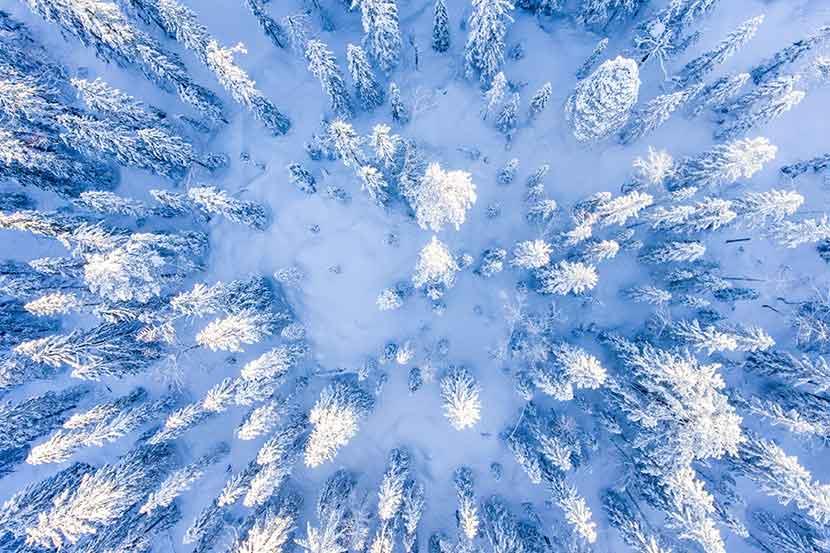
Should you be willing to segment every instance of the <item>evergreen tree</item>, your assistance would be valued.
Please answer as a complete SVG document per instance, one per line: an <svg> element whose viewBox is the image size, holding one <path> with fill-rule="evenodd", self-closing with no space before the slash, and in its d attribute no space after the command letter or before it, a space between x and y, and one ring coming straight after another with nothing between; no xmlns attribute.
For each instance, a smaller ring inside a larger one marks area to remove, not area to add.
<svg viewBox="0 0 830 553"><path fill-rule="evenodd" d="M576 139L581 142L591 142L603 139L624 125L628 119L631 108L637 103L640 82L637 65L633 60L618 57L603 63L586 79L578 83L575 92L568 98L565 109Z"/></svg>
<svg viewBox="0 0 830 553"><path fill-rule="evenodd" d="M432 240L421 250L412 278L412 284L417 288L424 288L428 296L434 300L439 300L445 291L453 286L455 282L455 274L459 269L457 262L445 245L434 236Z"/></svg>
<svg viewBox="0 0 830 553"><path fill-rule="evenodd" d="M817 173L823 171L829 167L830 167L830 154L826 154L807 160L801 161L781 167L781 172L785 175L791 178L796 178L802 174L811 170Z"/></svg>
<svg viewBox="0 0 830 553"><path fill-rule="evenodd" d="M514 180L519 164L518 158L511 158L499 171L497 177L498 183L502 185L508 185Z"/></svg>
<svg viewBox="0 0 830 553"><path fill-rule="evenodd" d="M396 0L353 0L353 6L360 5L362 16L361 21L365 33L364 46L383 72L388 73L398 65L400 59L401 41Z"/></svg>
<svg viewBox="0 0 830 553"><path fill-rule="evenodd" d="M289 43L289 38L285 29L267 13L264 0L244 0L245 4L251 12L256 18L260 27L273 44L280 48L286 48Z"/></svg>
<svg viewBox="0 0 830 553"><path fill-rule="evenodd" d="M287 15L282 18L282 25L285 31L285 35L292 50L301 55L304 53L309 34L310 19L306 11L293 14Z"/></svg>
<svg viewBox="0 0 830 553"><path fill-rule="evenodd" d="M136 65L149 78L165 90L175 90L182 101L192 106L212 121L224 121L221 104L213 93L194 83L188 74L184 65L176 55L166 50L148 35L130 25L123 13L114 3L107 0L83 0L76 2L64 2L60 0L26 0L29 7L45 19L58 25L68 34L74 35L86 46L92 47L100 58L123 65Z"/></svg>
<svg viewBox="0 0 830 553"><path fill-rule="evenodd" d="M468 20L469 33L465 49L465 69L469 78L478 73L482 85L489 85L502 66L504 60L505 40L508 25L514 21L510 13L514 8L513 4L506 0L473 0L473 11Z"/></svg>
<svg viewBox="0 0 830 553"><path fill-rule="evenodd" d="M592 27L605 28L609 25L615 22L633 18L647 2L644 0L586 0L581 6L577 19L581 24Z"/></svg>
<svg viewBox="0 0 830 553"><path fill-rule="evenodd" d="M678 165L671 181L668 186L670 190L690 186L711 188L731 184L741 178L749 179L767 163L775 158L778 148L770 143L766 138L759 137L751 139L743 139L724 144L719 144L700 155L682 160Z"/></svg>
<svg viewBox="0 0 830 553"><path fill-rule="evenodd" d="M190 187L187 192L187 197L198 208L207 213L220 215L232 222L246 225L258 230L263 230L268 225L269 217L265 207L255 202L239 200L212 186Z"/></svg>
<svg viewBox="0 0 830 553"><path fill-rule="evenodd" d="M830 36L830 26L823 26L810 35L804 38L794 42L790 45L779 51L771 58L753 68L750 72L754 85L761 85L780 76L782 70L784 66L794 63L815 48L823 44Z"/></svg>
<svg viewBox="0 0 830 553"><path fill-rule="evenodd" d="M724 76L704 87L692 100L691 105L690 115L694 117L698 116L706 109L718 110L725 104L734 98L745 84L749 81L750 77L749 73L738 73L740 74Z"/></svg>
<svg viewBox="0 0 830 553"><path fill-rule="evenodd" d="M482 111L482 117L485 121L489 114L494 111L502 104L507 85L507 81L504 73L500 71L493 79L489 89L485 92L484 97L486 104Z"/></svg>
<svg viewBox="0 0 830 553"><path fill-rule="evenodd" d="M305 56L308 63L308 68L311 73L318 78L324 91L329 98L332 111L338 116L345 118L352 118L352 107L350 98L341 72L337 65L334 55L322 41L316 40L309 40L306 45Z"/></svg>
<svg viewBox="0 0 830 553"><path fill-rule="evenodd" d="M479 385L470 372L464 366L452 366L440 381L444 412L451 425L457 430L463 430L475 426L480 419L481 402Z"/></svg>
<svg viewBox="0 0 830 553"><path fill-rule="evenodd" d="M166 470L172 450L165 446L144 446L133 450L114 464L103 465L92 473L84 475L76 487L66 490L55 498L51 508L39 514L37 523L27 528L27 543L53 549L76 543L86 535L93 534L99 529L119 522L122 516L146 494L149 489Z"/></svg>
<svg viewBox="0 0 830 553"><path fill-rule="evenodd" d="M529 118L532 120L536 118L546 107L552 94L552 86L550 82L547 82L534 94L530 101L529 108Z"/></svg>
<svg viewBox="0 0 830 553"><path fill-rule="evenodd" d="M333 459L341 447L345 446L357 433L359 421L373 409L374 401L369 394L354 384L346 381L341 381L329 385L323 389L319 398L310 412L309 419L313 427L304 454L305 464L313 468Z"/></svg>
<svg viewBox="0 0 830 553"><path fill-rule="evenodd" d="M496 126L499 131L506 136L508 141L512 140L512 136L516 129L517 123L520 100L520 95L517 93L513 93L510 101L506 103L499 114L496 122Z"/></svg>
<svg viewBox="0 0 830 553"><path fill-rule="evenodd" d="M384 101L384 94L380 84L376 81L365 53L361 47L350 44L347 47L347 63L348 69L357 92L357 97L365 110L371 110L381 105Z"/></svg>
<svg viewBox="0 0 830 553"><path fill-rule="evenodd" d="M239 536L230 550L236 553L283 553L291 550L294 530L299 516L299 509L302 502L300 496L293 494L270 501L264 509L251 515L243 526L247 527L247 532Z"/></svg>
<svg viewBox="0 0 830 553"><path fill-rule="evenodd" d="M738 216L733 209L732 201L708 197L694 204L669 207L657 207L646 215L646 219L654 230L663 230L679 234L693 234L701 232L716 230L729 224Z"/></svg>
<svg viewBox="0 0 830 553"><path fill-rule="evenodd" d="M583 63L578 70L576 74L577 79L581 80L588 76L594 69L598 60L606 50L609 41L608 38L602 38L597 44L587 59Z"/></svg>
<svg viewBox="0 0 830 553"><path fill-rule="evenodd" d="M743 112L731 123L720 129L715 132L715 137L719 139L727 139L734 138L742 134L760 124L765 124L782 115L800 103L806 95L805 91L794 90L763 104L760 108L752 112Z"/></svg>
<svg viewBox="0 0 830 553"><path fill-rule="evenodd" d="M339 119L332 122L328 125L326 139L331 149L335 152L345 166L357 170L364 162L364 155L362 149L363 140L354 130L351 124Z"/></svg>
<svg viewBox="0 0 830 553"><path fill-rule="evenodd" d="M24 460L29 450L29 443L65 422L68 418L68 412L77 407L90 390L84 387L73 387L57 392L49 392L26 400L15 405L6 405L0 408L0 476L6 475L14 469L14 465Z"/></svg>
<svg viewBox="0 0 830 553"><path fill-rule="evenodd" d="M699 83L710 72L718 65L722 63L736 52L754 36L764 19L764 15L760 15L743 22L737 29L728 35L712 49L689 62L672 78L677 88L685 88L691 84Z"/></svg>
<svg viewBox="0 0 830 553"><path fill-rule="evenodd" d="M389 98L391 110L391 114L394 121L400 125L405 125L410 121L411 115L411 111L404 103L401 97L400 89L396 83L392 82L389 87Z"/></svg>
<svg viewBox="0 0 830 553"><path fill-rule="evenodd" d="M287 167L289 174L289 179L299 190L308 194L314 194L316 191L316 180L314 176L299 163L290 163Z"/></svg>
<svg viewBox="0 0 830 553"><path fill-rule="evenodd" d="M636 112L620 134L621 143L628 144L653 131L667 121L676 110L685 104L701 90L702 85L693 85L686 89L658 96L647 103L644 108Z"/></svg>
<svg viewBox="0 0 830 553"><path fill-rule="evenodd" d="M474 205L477 198L476 193L476 186L472 182L470 174L464 171L445 171L436 163L431 163L427 168L418 186L407 197L420 227L424 229L439 232L448 224L459 230L466 218L466 212Z"/></svg>
<svg viewBox="0 0 830 553"><path fill-rule="evenodd" d="M556 294L560 295L575 294L581 294L596 287L598 276L594 267L580 262L561 261L555 265L540 268L536 274L540 286L539 291L544 294Z"/></svg>
<svg viewBox="0 0 830 553"><path fill-rule="evenodd" d="M437 52L442 53L448 50L451 42L449 20L446 7L446 0L435 0L434 9L432 39L432 48Z"/></svg>

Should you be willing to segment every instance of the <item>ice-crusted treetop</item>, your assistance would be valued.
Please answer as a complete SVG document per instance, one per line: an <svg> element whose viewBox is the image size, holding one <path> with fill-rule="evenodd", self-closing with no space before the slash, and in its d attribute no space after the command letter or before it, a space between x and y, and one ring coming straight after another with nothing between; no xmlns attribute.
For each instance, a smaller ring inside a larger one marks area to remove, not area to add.
<svg viewBox="0 0 830 553"><path fill-rule="evenodd" d="M638 65L634 60L619 56L613 60L606 61L586 79L578 83L575 91L568 99L565 109L572 126L574 135L579 142L593 142L603 139L622 127L628 119L631 108L637 103L640 84Z"/></svg>

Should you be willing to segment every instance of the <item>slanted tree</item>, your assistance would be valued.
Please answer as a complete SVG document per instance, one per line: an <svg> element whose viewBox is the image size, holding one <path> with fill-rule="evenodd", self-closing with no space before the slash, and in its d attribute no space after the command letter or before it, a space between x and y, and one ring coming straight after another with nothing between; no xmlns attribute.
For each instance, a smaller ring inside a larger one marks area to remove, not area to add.
<svg viewBox="0 0 830 553"><path fill-rule="evenodd" d="M337 155L346 167L356 170L364 164L364 154L362 148L363 139L357 134L351 124L342 120L338 119L333 121L327 126L326 139L328 144Z"/></svg>
<svg viewBox="0 0 830 553"><path fill-rule="evenodd" d="M364 110L371 110L383 104L385 98L384 93L380 85L376 80L364 51L361 47L351 44L347 44L347 66L357 92L357 96Z"/></svg>
<svg viewBox="0 0 830 553"><path fill-rule="evenodd" d="M468 21L469 32L464 54L465 68L468 78L478 74L480 81L483 85L489 85L494 77L499 71L504 61L505 40L508 25L514 21L510 14L514 8L513 4L508 0L473 0L473 10Z"/></svg>
<svg viewBox="0 0 830 553"><path fill-rule="evenodd" d="M609 42L608 38L603 38L596 45L587 59L585 60L576 73L576 77L580 80L588 76L594 69L597 62L607 48Z"/></svg>
<svg viewBox="0 0 830 553"><path fill-rule="evenodd" d="M305 448L304 459L307 466L314 468L334 459L337 453L357 434L359 421L373 409L374 401L371 395L350 381L339 381L326 386L308 415L313 429Z"/></svg>
<svg viewBox="0 0 830 553"><path fill-rule="evenodd" d="M580 262L561 261L556 264L538 269L536 274L540 286L539 291L544 294L556 294L560 295L575 294L581 294L594 288L598 281L598 276L594 267Z"/></svg>
<svg viewBox="0 0 830 553"><path fill-rule="evenodd" d="M794 90L768 101L752 112L745 111L738 114L735 120L716 131L714 136L719 139L732 139L759 125L766 124L787 112L799 104L805 98L806 92L799 90Z"/></svg>
<svg viewBox="0 0 830 553"><path fill-rule="evenodd" d="M299 163L291 163L286 167L289 173L289 179L293 185L297 187L301 191L307 194L313 194L317 191L315 177Z"/></svg>
<svg viewBox="0 0 830 553"><path fill-rule="evenodd" d="M436 0L434 7L432 39L432 48L437 52L442 53L448 50L451 42L449 20L446 7L446 0Z"/></svg>
<svg viewBox="0 0 830 553"><path fill-rule="evenodd" d="M353 0L353 6L360 6L362 15L361 20L364 31L364 46L383 72L388 73L397 66L400 60L401 41L396 0Z"/></svg>
<svg viewBox="0 0 830 553"><path fill-rule="evenodd" d="M338 117L349 118L353 116L351 101L341 72L337 65L336 59L325 43L319 40L309 40L306 45L305 54L309 71L319 79L324 93L328 96L332 110Z"/></svg>
<svg viewBox="0 0 830 553"><path fill-rule="evenodd" d="M703 85L697 84L682 90L658 96L648 102L642 109L635 112L632 118L620 133L620 143L628 144L653 131L667 121L675 111L687 103L698 94Z"/></svg>
<svg viewBox="0 0 830 553"><path fill-rule="evenodd" d="M263 230L269 222L269 215L265 207L256 202L240 200L233 197L224 191L212 186L190 187L187 192L188 199L199 209L206 213L219 215L226 218L232 222L249 226L257 230Z"/></svg>
<svg viewBox="0 0 830 553"><path fill-rule="evenodd" d="M778 148L771 144L764 136L750 139L743 139L724 144L719 144L698 156L687 158L678 163L675 173L668 186L670 190L690 186L710 188L731 184L741 178L749 179L767 163L775 158Z"/></svg>
<svg viewBox="0 0 830 553"><path fill-rule="evenodd" d="M720 78L703 88L692 100L689 113L693 118L699 115L706 109L717 110L735 98L743 87L750 79L749 73L740 73L735 75L728 75Z"/></svg>
<svg viewBox="0 0 830 553"><path fill-rule="evenodd" d="M759 15L744 22L740 25L713 48L687 63L672 79L678 88L685 88L692 84L700 83L707 74L734 54L745 44L753 38L764 19L764 15Z"/></svg>
<svg viewBox="0 0 830 553"><path fill-rule="evenodd" d="M578 22L586 26L604 29L613 23L625 21L634 17L647 2L646 0L587 0L583 2L577 15Z"/></svg>
<svg viewBox="0 0 830 553"><path fill-rule="evenodd" d="M266 2L262 0L243 0L244 3L255 17L260 27L272 43L279 48L286 48L290 43L290 36L286 30L275 20L267 13L265 6Z"/></svg>
<svg viewBox="0 0 830 553"><path fill-rule="evenodd" d="M782 70L785 66L796 62L801 58L817 47L825 43L830 37L830 25L826 25L821 27L809 36L794 42L790 45L779 51L771 58L754 67L750 72L754 84L760 85L780 76Z"/></svg>

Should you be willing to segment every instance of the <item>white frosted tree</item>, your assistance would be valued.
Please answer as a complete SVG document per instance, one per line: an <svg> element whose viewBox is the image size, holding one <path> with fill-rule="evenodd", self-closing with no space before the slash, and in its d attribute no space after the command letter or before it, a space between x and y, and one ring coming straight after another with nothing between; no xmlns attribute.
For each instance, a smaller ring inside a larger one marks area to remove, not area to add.
<svg viewBox="0 0 830 553"><path fill-rule="evenodd" d="M351 118L353 113L350 97L336 59L325 43L317 39L306 42L305 55L309 70L320 82L322 89L329 99L331 109L338 117Z"/></svg>
<svg viewBox="0 0 830 553"><path fill-rule="evenodd" d="M638 67L636 61L619 56L613 60L609 60L600 65L590 76L578 83L575 91L568 99L565 107L566 115L572 126L575 138L581 142L595 142L603 139L619 129L627 122L631 110L636 103L638 98L640 83Z"/></svg>
<svg viewBox="0 0 830 553"><path fill-rule="evenodd" d="M352 6L359 6L361 10L361 21L365 33L364 46L381 69L387 73L397 66L400 60L401 38L396 0L353 0Z"/></svg>
<svg viewBox="0 0 830 553"><path fill-rule="evenodd" d="M148 514L157 509L162 509L170 505L178 497L192 488L194 484L204 477L209 467L222 459L229 451L228 445L223 442L213 448L194 462L173 471L156 487L155 491L151 492L139 510L141 514Z"/></svg>
<svg viewBox="0 0 830 553"><path fill-rule="evenodd" d="M482 109L482 119L486 120L490 113L492 113L502 104L507 86L507 80L504 72L501 71L495 75L488 89L484 94L485 105Z"/></svg>
<svg viewBox="0 0 830 553"><path fill-rule="evenodd" d="M537 276L540 286L540 292L547 294L567 295L572 294L581 294L594 288L599 280L596 270L593 266L578 262L562 261L554 265L541 268L537 271Z"/></svg>
<svg viewBox="0 0 830 553"><path fill-rule="evenodd" d="M251 309L246 309L239 313L232 314L224 318L213 321L197 334L196 339L197 344L213 351L224 351L239 352L243 350L243 345L249 345L257 343L274 332L274 315L268 312Z"/></svg>
<svg viewBox="0 0 830 553"><path fill-rule="evenodd" d="M438 163L431 163L420 182L410 194L409 200L419 226L425 229L439 232L448 224L459 230L466 218L466 212L470 209L477 199L476 188L472 181L470 173L458 170L454 171L444 171Z"/></svg>
<svg viewBox="0 0 830 553"><path fill-rule="evenodd" d="M375 78L368 60L364 51L361 47L348 43L346 52L347 66L353 82L362 107L366 110L371 110L379 106L384 102L385 96L382 88Z"/></svg>
<svg viewBox="0 0 830 553"><path fill-rule="evenodd" d="M740 178L748 179L776 157L778 148L763 137L738 140L724 144L720 144L697 156L685 159L679 163L673 182L679 183L674 188L681 186L715 187L733 183Z"/></svg>
<svg viewBox="0 0 830 553"><path fill-rule="evenodd" d="M413 285L417 288L425 288L429 296L433 299L437 299L441 297L446 289L451 288L455 282L455 274L459 269L458 264L446 245L433 236L430 242L421 250L412 278Z"/></svg>
<svg viewBox="0 0 830 553"><path fill-rule="evenodd" d="M538 269L548 264L550 260L550 256L552 252L552 247L548 243L541 239L518 242L514 249L511 264L518 267L526 269Z"/></svg>
<svg viewBox="0 0 830 553"><path fill-rule="evenodd" d="M269 216L265 207L255 202L240 200L233 197L224 191L212 186L190 187L187 192L187 196L198 208L207 213L219 215L226 218L232 222L246 225L258 230L263 230L268 224Z"/></svg>
<svg viewBox="0 0 830 553"><path fill-rule="evenodd" d="M345 166L357 170L363 164L364 158L362 147L363 140L355 131L352 125L345 121L340 119L336 119L329 124L326 129L326 140L328 144L337 154Z"/></svg>
<svg viewBox="0 0 830 553"><path fill-rule="evenodd" d="M441 394L445 415L455 430L463 430L474 426L480 419L481 403L479 395L480 391L478 384L469 371L460 365L450 368L440 382Z"/></svg>
<svg viewBox="0 0 830 553"><path fill-rule="evenodd" d="M359 421L373 408L373 401L370 395L353 384L342 382L337 382L324 388L319 398L310 411L309 418L312 428L304 453L305 464L312 468L319 466L333 459L341 448L347 444L357 433Z"/></svg>
<svg viewBox="0 0 830 553"><path fill-rule="evenodd" d="M507 32L507 27L513 20L511 13L514 8L513 4L507 0L473 0L473 10L468 21L469 32L464 54L465 66L468 77L479 75L481 83L489 85L500 69L504 61L505 39Z"/></svg>
<svg viewBox="0 0 830 553"><path fill-rule="evenodd" d="M789 216L793 215L804 204L804 197L795 190L784 190L772 189L764 192L749 192L740 198L734 201L734 207L741 224L749 228L757 228L779 223Z"/></svg>

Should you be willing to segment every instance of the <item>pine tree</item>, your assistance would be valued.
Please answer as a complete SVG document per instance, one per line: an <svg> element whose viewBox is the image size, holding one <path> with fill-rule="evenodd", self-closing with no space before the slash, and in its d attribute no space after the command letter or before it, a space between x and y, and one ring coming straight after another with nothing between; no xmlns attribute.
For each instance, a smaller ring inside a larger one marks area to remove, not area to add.
<svg viewBox="0 0 830 553"><path fill-rule="evenodd" d="M630 110L637 102L640 83L637 65L633 60L618 57L602 64L587 78L579 82L574 93L568 98L565 109L576 139L581 142L593 142L603 139L624 125L628 119Z"/></svg>
<svg viewBox="0 0 830 553"><path fill-rule="evenodd" d="M260 27L273 44L280 48L286 48L289 42L289 39L286 32L280 24L276 21L266 12L264 0L244 0L244 3L256 18Z"/></svg>
<svg viewBox="0 0 830 553"><path fill-rule="evenodd" d="M255 202L239 200L229 195L224 191L212 186L190 187L187 192L187 197L199 209L209 214L221 215L232 222L249 226L257 230L263 230L269 222L269 215L264 206Z"/></svg>
<svg viewBox="0 0 830 553"><path fill-rule="evenodd" d="M293 535L299 516L299 508L302 502L300 496L293 494L289 494L284 497L272 501L260 512L253 513L246 522L247 531L243 536L239 536L230 550L236 553L283 553L291 550L293 541Z"/></svg>
<svg viewBox="0 0 830 553"><path fill-rule="evenodd" d="M543 267L549 263L552 250L551 246L543 240L532 240L517 243L513 253L512 265L527 269L537 269Z"/></svg>
<svg viewBox="0 0 830 553"><path fill-rule="evenodd" d="M697 116L707 109L718 110L737 95L743 86L749 81L750 77L749 73L738 73L740 74L724 76L718 79L709 85L705 86L692 100L692 107L689 113L693 118Z"/></svg>
<svg viewBox="0 0 830 553"><path fill-rule="evenodd" d="M779 223L795 213L804 202L804 196L793 190L789 191L772 189L764 192L749 192L734 202L735 210L742 224L749 228L758 228Z"/></svg>
<svg viewBox="0 0 830 553"><path fill-rule="evenodd" d="M61 26L66 33L76 36L84 45L94 48L97 55L106 61L126 65L136 65L146 75L164 89L175 90L182 101L192 106L212 121L224 121L221 104L213 93L194 83L188 74L184 65L176 55L163 49L158 43L145 33L131 26L117 5L107 0L83 0L76 2L63 2L59 0L27 0L29 7L47 20Z"/></svg>
<svg viewBox="0 0 830 553"><path fill-rule="evenodd" d="M309 40L306 45L305 56L308 63L308 68L311 73L318 78L324 91L329 98L332 111L339 117L352 118L352 104L344 80L333 54L323 42L318 40Z"/></svg>
<svg viewBox="0 0 830 553"><path fill-rule="evenodd" d="M810 35L793 43L785 48L779 51L771 58L753 68L750 72L754 85L761 85L780 76L782 70L784 66L794 63L815 48L823 44L830 36L830 26L823 26Z"/></svg>
<svg viewBox="0 0 830 553"><path fill-rule="evenodd" d="M357 96L365 110L371 110L381 105L385 99L383 91L379 84L375 79L370 65L363 49L358 46L347 44L347 63L348 69L357 92Z"/></svg>
<svg viewBox="0 0 830 553"><path fill-rule="evenodd" d="M703 86L698 84L679 91L658 96L648 102L643 109L637 111L629 122L620 133L620 143L629 144L656 129L668 120L674 112L698 94Z"/></svg>
<svg viewBox="0 0 830 553"><path fill-rule="evenodd" d="M519 164L518 158L511 158L499 171L497 177L497 182L502 185L508 185L514 180Z"/></svg>
<svg viewBox="0 0 830 553"><path fill-rule="evenodd" d="M737 215L733 208L732 201L708 197L692 205L682 205L671 207L658 207L647 214L646 218L654 230L663 230L679 234L693 234L706 231L713 231L732 223Z"/></svg>
<svg viewBox="0 0 830 553"><path fill-rule="evenodd" d="M511 95L511 100L504 105L496 121L496 126L499 131L506 136L508 141L512 140L512 136L516 129L518 121L518 116L520 100L520 96L517 92Z"/></svg>
<svg viewBox="0 0 830 553"><path fill-rule="evenodd" d="M493 79L489 89L485 92L484 97L486 103L482 111L482 119L486 120L490 113L496 110L502 103L507 85L507 81L504 73L500 71Z"/></svg>
<svg viewBox="0 0 830 553"><path fill-rule="evenodd" d="M404 494L401 509L401 518L403 522L403 533L402 542L405 553L414 553L419 550L417 533L424 509L425 503L425 493L423 485L411 479L406 481L404 488Z"/></svg>
<svg viewBox="0 0 830 553"><path fill-rule="evenodd" d="M331 384L325 388L309 414L309 420L312 425L312 431L304 452L305 465L313 468L333 459L341 448L349 442L357 432L359 421L373 409L374 403L372 396L352 383L344 381Z"/></svg>
<svg viewBox="0 0 830 553"><path fill-rule="evenodd" d="M292 50L301 55L304 53L310 30L310 19L307 13L303 12L296 13L284 16L281 21L284 29L286 38Z"/></svg>
<svg viewBox="0 0 830 553"><path fill-rule="evenodd" d="M607 48L609 42L608 38L602 38L597 44L587 59L583 63L578 70L576 74L577 79L581 80L588 76L594 69L597 62Z"/></svg>
<svg viewBox="0 0 830 553"><path fill-rule="evenodd" d="M362 16L361 21L365 33L364 46L383 72L388 73L398 65L400 59L401 41L396 0L353 0L353 6L360 5Z"/></svg>
<svg viewBox="0 0 830 553"><path fill-rule="evenodd" d="M27 528L27 543L53 549L75 544L86 535L93 534L100 528L117 523L125 513L143 497L158 478L164 473L171 451L167 446L145 446L133 450L115 464L104 465L91 474L85 474L76 487L66 490L56 497L50 509L40 513L36 524Z"/></svg>
<svg viewBox="0 0 830 553"><path fill-rule="evenodd" d="M544 294L556 294L560 295L575 294L581 294L594 288L598 281L598 276L594 267L580 262L561 261L555 265L540 268L536 274L540 286L539 291Z"/></svg>
<svg viewBox="0 0 830 553"><path fill-rule="evenodd" d="M624 21L635 16L646 2L645 0L586 0L582 5L577 16L577 21L586 26L602 28L606 28L611 24L618 21Z"/></svg>
<svg viewBox="0 0 830 553"><path fill-rule="evenodd" d="M432 39L432 48L437 52L442 53L448 50L451 42L449 20L446 7L446 0L435 0L434 9Z"/></svg>
<svg viewBox="0 0 830 553"><path fill-rule="evenodd" d="M14 469L14 465L24 460L29 450L29 443L67 421L69 411L78 406L90 390L84 387L73 387L57 392L50 392L30 398L15 405L7 405L0 408L0 476L6 475Z"/></svg>
<svg viewBox="0 0 830 553"><path fill-rule="evenodd" d="M387 191L388 185L382 173L376 168L369 165L364 165L357 171L361 179L361 190L365 190L371 199L376 203L383 206L389 199L389 195Z"/></svg>
<svg viewBox="0 0 830 553"><path fill-rule="evenodd" d="M504 60L505 40L508 24L512 23L513 19L510 13L515 7L507 0L473 0L473 11L468 20L469 33L465 49L465 69L469 79L478 74L483 85L489 85L502 66Z"/></svg>
<svg viewBox="0 0 830 553"><path fill-rule="evenodd" d="M775 158L778 148L770 143L765 137L737 140L729 143L716 145L711 149L695 157L685 159L678 164L674 177L669 184L669 189L677 189L681 184L685 187L690 186L711 188L731 184L741 178L749 179L767 163Z"/></svg>
<svg viewBox="0 0 830 553"><path fill-rule="evenodd" d="M440 381L444 412L451 425L457 430L463 430L474 426L480 419L481 406L479 385L469 371L464 366L452 366Z"/></svg>
<svg viewBox="0 0 830 553"><path fill-rule="evenodd" d="M316 191L316 180L314 176L299 163L291 163L286 167L289 173L289 179L299 190L308 194L314 194Z"/></svg>
<svg viewBox="0 0 830 553"><path fill-rule="evenodd" d="M530 101L529 108L529 118L532 120L536 118L546 107L552 94L552 86L550 82L547 82L534 94Z"/></svg>
<svg viewBox="0 0 830 553"><path fill-rule="evenodd" d="M402 101L400 89L396 83L392 82L389 87L389 98L391 110L391 114L394 121L400 125L405 125L410 121L411 115L411 111Z"/></svg>
<svg viewBox="0 0 830 553"><path fill-rule="evenodd" d="M434 236L431 240L421 251L412 276L412 283L417 288L424 288L428 296L434 300L438 300L446 290L452 287L455 282L455 274L459 269L457 262L446 246Z"/></svg>
<svg viewBox="0 0 830 553"><path fill-rule="evenodd" d="M702 258L706 251L705 244L695 240L686 240L684 241L670 241L664 242L641 253L638 257L643 263L658 264L662 264L674 262L690 262Z"/></svg>
<svg viewBox="0 0 830 553"><path fill-rule="evenodd" d="M357 170L364 162L364 155L362 149L363 140L354 130L352 125L342 120L338 119L330 123L327 128L326 139L330 147L337 155L345 166Z"/></svg>
<svg viewBox="0 0 830 553"><path fill-rule="evenodd" d="M744 112L738 115L736 119L731 123L720 129L715 132L715 137L719 139L729 139L737 136L760 124L765 124L782 115L800 103L804 98L806 94L804 91L794 90L764 104L759 108L752 112Z"/></svg>
<svg viewBox="0 0 830 553"><path fill-rule="evenodd" d="M672 78L677 88L685 88L691 84L699 83L708 73L735 53L745 44L753 38L758 28L764 22L764 15L759 15L744 22L720 42L715 47L689 62Z"/></svg>

